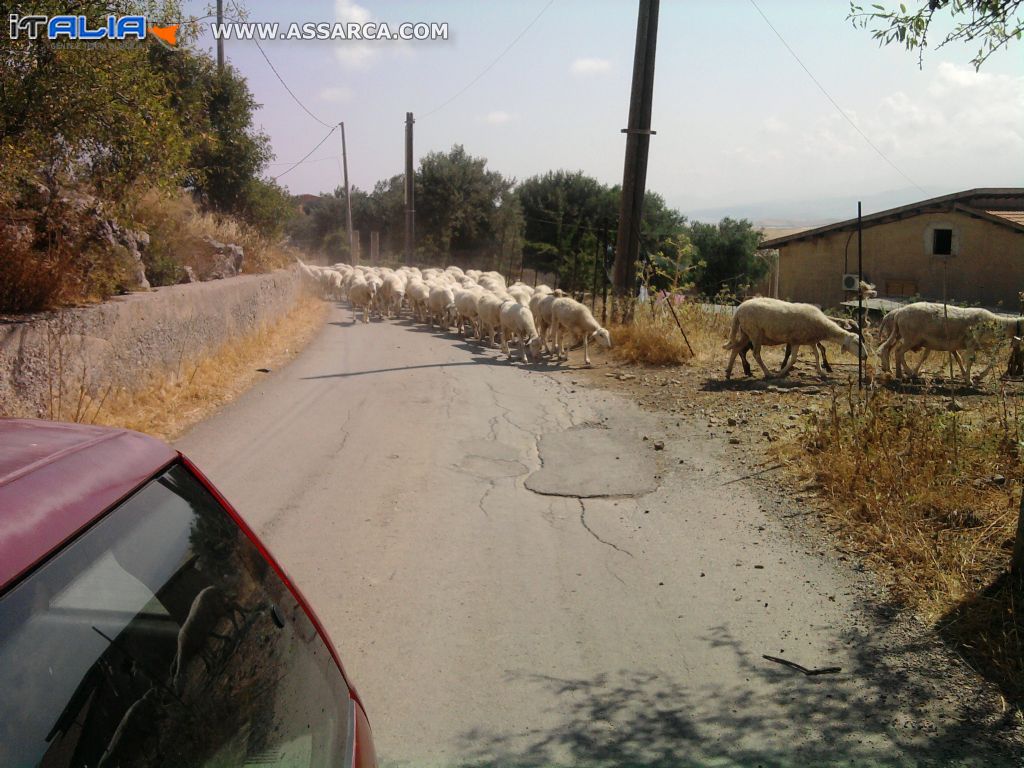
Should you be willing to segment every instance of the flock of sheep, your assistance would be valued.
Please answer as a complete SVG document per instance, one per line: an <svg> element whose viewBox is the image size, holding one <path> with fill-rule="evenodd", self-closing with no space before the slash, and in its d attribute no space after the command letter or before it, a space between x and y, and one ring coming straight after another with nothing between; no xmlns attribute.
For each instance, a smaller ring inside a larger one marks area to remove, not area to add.
<svg viewBox="0 0 1024 768"><path fill-rule="evenodd" d="M883 371L890 372L890 355L895 353L897 378L908 372L915 377L931 351L949 352L957 362L966 383L971 385L971 368L980 349L1001 341L1021 337L1022 320L1016 317L996 314L981 308L966 308L930 302L915 302L892 310L884 316L879 327L877 353ZM745 356L748 349L752 351L766 378L786 375L792 367L801 346L809 346L814 353L817 372L822 375L819 359L819 349L824 360L823 341L839 343L843 350L865 358L872 351L856 332L856 323L846 318L831 318L813 305L788 302L769 298L754 298L743 302L734 313L729 341L723 347L731 351L725 377L730 378L737 355L741 356L746 374L751 375ZM787 345L783 367L776 373L768 370L760 355L762 346ZM907 365L905 353L923 351L923 355L913 368ZM861 290L866 297L874 296L873 287L862 283Z"/></svg>
<svg viewBox="0 0 1024 768"><path fill-rule="evenodd" d="M416 321L446 330L454 326L462 336L470 336L496 347L500 336L502 351L512 359L511 345L516 345L522 362L537 362L543 355L556 354L558 360L567 359L567 349L582 341L585 365L590 365L589 342L611 348L611 338L585 305L545 285L532 287L517 281L509 286L499 273L474 270L404 267L398 269L340 264L325 268L298 262L302 273L333 299L348 299L366 323L374 313L382 318L398 317L405 306ZM921 301L896 308L884 316L878 328L876 349L858 335L856 322L848 318L831 317L813 305L760 297L744 301L734 311L729 339L723 348L730 352L725 374L730 379L737 356L741 359L746 376L752 375L746 355L750 350L766 378L784 377L790 372L802 346L811 348L818 374L830 369L823 342L835 342L845 351L865 359L872 353L879 357L882 371L891 372L890 356L895 354L897 377L917 374L931 351L948 352L956 361L966 383L971 384L971 369L979 351L989 345L1021 336L1022 319L981 310ZM761 356L762 347L786 345L786 352L780 371L770 371ZM915 366L907 365L907 352L924 352ZM874 297L874 287L862 282L861 296Z"/></svg>
<svg viewBox="0 0 1024 768"><path fill-rule="evenodd" d="M568 359L567 349L582 340L585 365L591 365L588 344L592 341L606 348L612 347L610 333L600 326L586 306L545 285L532 287L517 281L509 287L500 273L463 270L456 266L422 269L412 267L390 268L337 264L331 267L307 265L299 261L299 267L305 277L316 284L331 298L348 300L357 313L361 310L364 324L375 314L382 318L398 317L405 305L416 321L447 330L454 326L462 336L470 336L496 346L496 337L500 334L502 351L513 359L509 344L517 344L522 362L536 362L545 354L557 353L557 360Z"/></svg>

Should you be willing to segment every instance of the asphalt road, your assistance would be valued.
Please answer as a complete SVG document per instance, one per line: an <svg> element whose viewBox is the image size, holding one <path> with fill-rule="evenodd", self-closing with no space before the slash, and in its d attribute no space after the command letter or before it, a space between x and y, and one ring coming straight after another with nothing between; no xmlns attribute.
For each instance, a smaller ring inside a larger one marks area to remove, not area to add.
<svg viewBox="0 0 1024 768"><path fill-rule="evenodd" d="M926 642L894 632L885 612L866 607L864 578L811 551L779 523L780 509L766 510L721 450L684 422L644 413L626 399L577 386L571 369L509 365L497 352L403 322L352 324L349 310L336 308L324 329L302 355L178 441L259 531L317 608L367 705L382 765L601 766L1016 765L1016 757L981 731L956 687L938 678ZM812 670L839 666L842 671L810 676L762 656L784 658Z"/></svg>

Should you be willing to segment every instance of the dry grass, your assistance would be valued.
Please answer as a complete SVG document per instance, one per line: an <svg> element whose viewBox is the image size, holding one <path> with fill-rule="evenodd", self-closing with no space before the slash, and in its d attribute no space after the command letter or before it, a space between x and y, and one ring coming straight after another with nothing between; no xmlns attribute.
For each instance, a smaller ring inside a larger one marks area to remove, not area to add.
<svg viewBox="0 0 1024 768"><path fill-rule="evenodd" d="M214 353L201 359L185 362L176 371L155 371L143 378L144 383L138 389L110 392L83 403L69 404L68 413L80 413L94 423L133 429L167 440L172 440L250 387L256 379L265 375L258 368L275 369L296 355L310 341L322 324L328 304L310 297L303 297L291 312L272 326L262 327L244 336L231 340Z"/></svg>
<svg viewBox="0 0 1024 768"><path fill-rule="evenodd" d="M728 333L729 315L713 310L709 305L683 302L675 308L675 318L665 304L638 306L631 324L613 324L610 329L614 345L612 351L613 356L624 363L651 366L663 366L693 363L706 363L722 356L721 346Z"/></svg>
<svg viewBox="0 0 1024 768"><path fill-rule="evenodd" d="M971 663L1017 701L1024 701L1024 606L1024 594L1004 579L1009 564L1018 513L1021 425L1016 400L1010 401L1002 394L973 402L969 411L949 412L944 396L907 397L880 390L860 399L853 392L833 397L828 410L813 416L801 439L789 448L795 461L821 488L830 503L828 515L843 546L858 553L884 575L896 597L928 619Z"/></svg>
<svg viewBox="0 0 1024 768"><path fill-rule="evenodd" d="M144 255L148 275L153 284L158 285L176 282L180 266L196 267L195 255L207 249L203 241L207 238L226 243L241 245L246 253L242 271L252 273L269 271L295 262L291 253L261 236L254 228L235 218L202 211L189 194L182 192L166 193L153 189L139 196L130 213L139 226L151 235L150 250Z"/></svg>

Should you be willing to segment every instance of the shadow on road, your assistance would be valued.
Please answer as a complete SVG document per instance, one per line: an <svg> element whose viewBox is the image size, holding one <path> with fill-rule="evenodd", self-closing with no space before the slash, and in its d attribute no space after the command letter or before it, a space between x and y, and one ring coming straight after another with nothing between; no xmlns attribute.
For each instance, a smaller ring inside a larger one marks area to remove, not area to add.
<svg viewBox="0 0 1024 768"><path fill-rule="evenodd" d="M940 636L956 653L960 655L981 675L999 688L1005 698L1024 706L1024 599L1024 582L1005 574L988 587L970 596L943 616L938 623Z"/></svg>
<svg viewBox="0 0 1024 768"><path fill-rule="evenodd" d="M562 766L626 766L633 768L678 768L682 766L762 766L766 768L794 768L798 766L972 766L998 768L1020 766L1024 754L1011 739L1012 721L986 722L975 717L969 702L946 701L941 681L928 681L927 670L916 669L913 659L926 658L936 645L935 637L878 642L877 631L857 630L842 638L853 651L855 663L838 674L809 677L747 652L727 627L718 626L706 638L709 659L734 664L729 676L745 683L697 686L688 685L683 674L625 669L588 678L557 677L525 672L509 672L508 684L535 688L537 702L545 702L561 724L546 731L501 736L476 730L463 734L464 766L483 768L534 768ZM931 708L937 697L943 710Z"/></svg>
<svg viewBox="0 0 1024 768"><path fill-rule="evenodd" d="M314 380L353 377L396 372L405 372L413 370L478 365L479 361L470 360L470 361L425 364L419 365L401 366L389 368L317 375L304 377L300 380ZM502 362L488 358L494 365Z"/></svg>

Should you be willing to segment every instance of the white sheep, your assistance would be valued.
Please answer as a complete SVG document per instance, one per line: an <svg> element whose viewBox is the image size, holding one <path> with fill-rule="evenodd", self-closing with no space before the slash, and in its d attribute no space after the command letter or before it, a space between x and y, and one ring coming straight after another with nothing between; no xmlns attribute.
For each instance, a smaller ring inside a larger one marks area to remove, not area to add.
<svg viewBox="0 0 1024 768"><path fill-rule="evenodd" d="M455 298L456 318L457 327L461 336L468 336L471 329L473 337L480 338L479 319L477 308L478 299L485 291L478 287L453 289Z"/></svg>
<svg viewBox="0 0 1024 768"><path fill-rule="evenodd" d="M863 355L863 348L857 334L846 331L814 305L788 302L772 298L760 297L746 300L735 310L729 341L723 348L731 351L725 374L730 379L737 355L750 343L756 360L761 367L765 378L782 377L788 374L796 360L801 346L810 346L814 354L816 370L819 376L823 376L817 348L818 342L831 341L839 343L844 350ZM792 345L792 354L789 360L777 374L772 374L762 360L760 352L762 345Z"/></svg>
<svg viewBox="0 0 1024 768"><path fill-rule="evenodd" d="M500 322L502 337L502 350L511 360L512 356L509 347L509 341L518 341L520 356L524 363L539 359L543 346L543 342L538 336L532 314L529 308L516 301L505 301L500 308Z"/></svg>
<svg viewBox="0 0 1024 768"><path fill-rule="evenodd" d="M392 312L396 318L401 315L401 305L404 298L405 290L405 281L396 273L388 273L383 277L381 288L381 306L388 318L392 317Z"/></svg>
<svg viewBox="0 0 1024 768"><path fill-rule="evenodd" d="M905 358L906 352L920 349L951 352L956 360L966 383L971 384L971 369L979 349L987 344L1013 338L1021 328L1021 321L1015 317L996 314L981 308L967 308L930 302L915 302L892 311L891 330L879 350L884 370L888 370L888 353L894 350L896 357L896 376L901 377L909 370Z"/></svg>
<svg viewBox="0 0 1024 768"><path fill-rule="evenodd" d="M599 324L585 305L569 297L557 297L551 303L552 325L554 329L554 342L559 359L568 359L568 352L562 348L566 333L576 338L582 337L584 346L584 365L591 366L588 347L590 340L595 341L606 348L611 348L612 344L610 333Z"/></svg>
<svg viewBox="0 0 1024 768"><path fill-rule="evenodd" d="M549 291L534 293L529 302L529 306L533 314L538 333L542 340L545 352L549 352L549 341L553 328L551 310L554 300L565 295L561 290Z"/></svg>
<svg viewBox="0 0 1024 768"><path fill-rule="evenodd" d="M483 292L477 302L477 309L480 325L480 337L483 341L485 334L489 346L496 346L495 336L500 331L501 325L500 314L502 306L506 303L516 303L506 295L500 295L490 292Z"/></svg>
<svg viewBox="0 0 1024 768"><path fill-rule="evenodd" d="M415 318L418 322L426 322L428 313L427 301L428 302L430 289L428 285L419 278L413 278L409 283L406 289L406 297Z"/></svg>
<svg viewBox="0 0 1024 768"><path fill-rule="evenodd" d="M376 293L376 289L373 284L369 283L361 277L357 277L350 284L348 290L348 296L349 300L352 305L354 312L361 308L363 311L363 323L369 323L370 312L375 300Z"/></svg>
<svg viewBox="0 0 1024 768"><path fill-rule="evenodd" d="M432 326L436 324L446 331L452 323L454 312L454 297L452 289L444 285L434 285L430 290L428 300L429 317Z"/></svg>

